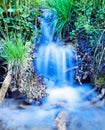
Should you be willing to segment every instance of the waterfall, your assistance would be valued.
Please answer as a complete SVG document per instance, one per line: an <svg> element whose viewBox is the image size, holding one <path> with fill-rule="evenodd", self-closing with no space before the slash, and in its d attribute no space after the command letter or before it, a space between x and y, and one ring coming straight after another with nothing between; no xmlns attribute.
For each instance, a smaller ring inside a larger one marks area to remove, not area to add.
<svg viewBox="0 0 105 130"><path fill-rule="evenodd" d="M33 105L22 107L26 109L19 109L20 107L20 101L15 99L10 99L4 100L3 104L1 105L0 106L0 130L57 130L55 127L55 119L59 114L61 112L67 112L69 119L65 121L65 116L63 115L58 119L63 121L60 124L58 120L58 122L61 126L67 122L68 122L67 127L69 127L65 130L105 130L105 108L104 106L100 106L102 102L100 100L99 104L94 104L94 102L90 102L90 96L97 97L96 93L93 94L89 93L87 94L91 95L86 98L86 93L91 90L91 86L88 85L90 84L84 84L80 86L74 87L73 80L74 82L74 73L72 69L73 66L75 65L74 56L76 54L72 46L64 46L63 43L56 41L53 40L53 35L54 27L51 23L52 15L51 13L45 11L43 14L43 18L41 19L42 23L41 26L42 34L39 42L40 44L37 51L37 57L35 60L35 71L44 77L46 83L47 91L49 95L44 101L42 99L42 103L41 106L37 106L35 101ZM39 89L39 97L40 95L40 87ZM52 80L48 80L48 78L50 79ZM61 88L61 84L63 85Z"/></svg>
<svg viewBox="0 0 105 130"><path fill-rule="evenodd" d="M52 13L48 10L44 10L44 11L41 17L40 16L41 28L41 33L42 31L41 35L39 43L40 43L40 46L43 45L51 43L53 41L54 29L54 23L51 22L55 19L54 15L52 15Z"/></svg>
<svg viewBox="0 0 105 130"><path fill-rule="evenodd" d="M41 19L41 28L42 32L39 44L39 47L37 51L37 57L35 61L35 68L37 72L43 76L48 78L54 81L55 84L67 83L71 85L73 84L74 76L74 72L72 70L68 71L68 70L74 66L74 54L75 52L72 46L65 46L64 47L63 42L54 41L53 39L54 35L54 24L52 24L54 19L54 18L51 14L51 13L45 11L43 14L43 17Z"/></svg>

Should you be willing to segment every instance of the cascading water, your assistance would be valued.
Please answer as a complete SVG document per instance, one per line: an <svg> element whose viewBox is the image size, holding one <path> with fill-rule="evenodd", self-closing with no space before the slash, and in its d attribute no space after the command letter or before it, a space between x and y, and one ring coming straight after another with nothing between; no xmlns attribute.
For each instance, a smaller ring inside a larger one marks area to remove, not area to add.
<svg viewBox="0 0 105 130"><path fill-rule="evenodd" d="M72 85L73 83L74 75L72 70L70 71L67 70L71 68L74 66L74 50L72 46L65 46L60 44L64 44L61 42L53 41L53 34L54 27L52 25L52 21L48 21L49 16L51 20L52 15L46 12L45 11L44 16L46 17L42 18L41 30L42 28L42 36L41 36L38 50L37 55L37 59L35 61L35 68L37 72L43 76L52 80L56 83L54 84L61 83L59 84L64 83L64 84L69 83L69 85Z"/></svg>
<svg viewBox="0 0 105 130"><path fill-rule="evenodd" d="M52 24L48 23L51 22L51 18L52 18L48 11L45 11L43 15L44 17L41 19L42 23L41 30L42 28L42 34L39 42L40 44L37 53L37 59L35 59L35 71L43 76L44 76L46 83L48 95L46 102L39 106L32 105L23 110L18 109L18 103L16 103L16 100L12 99L5 100L2 106L0 106L0 130L56 130L54 120L57 114L62 110L67 112L70 116L70 121L68 125L68 129L66 130L105 130L105 111L103 107L97 108L88 104L84 105L84 99L80 96L82 95L87 91L91 90L90 89L89 85L84 85L81 87L79 86L75 88L73 84L74 77L74 73L72 69L75 64L74 58L74 54L76 54L72 46L65 46L60 42L54 42L53 37L53 28ZM79 105L82 104L83 106Z"/></svg>
<svg viewBox="0 0 105 130"><path fill-rule="evenodd" d="M53 41L54 29L54 24L51 23L52 20L56 18L53 16L51 12L48 11L50 10L47 10L43 12L45 13L42 14L42 17L40 17L41 27L41 32L42 30L41 36L39 42L41 47L41 45L46 45L52 42Z"/></svg>
<svg viewBox="0 0 105 130"><path fill-rule="evenodd" d="M70 47L66 47L55 45L57 44L52 42L47 45L46 45L39 47L38 53L38 57L36 61L36 68L39 73L43 75L42 76L52 79L55 83L61 83L61 82L65 83L69 82L69 84L73 84L73 71L68 71L68 69L73 67L74 66L73 61L73 57L74 55L72 50L70 50L74 48Z"/></svg>
<svg viewBox="0 0 105 130"><path fill-rule="evenodd" d="M70 46L65 46L63 42L59 42L59 40L54 41L53 39L54 35L53 34L54 28L53 24L52 24L54 20L54 16L49 12L45 11L43 14L41 25L42 33L39 44L39 47L37 51L37 57L35 60L35 70L38 74L42 75L45 79L47 79L51 80L46 82L48 89L49 96L46 104L51 103L49 104L53 104L55 103L63 100L63 102L69 102L70 105L71 103L73 108L76 105L77 101L80 101L79 94L72 86L73 86L74 78L74 72L72 68L74 67L75 63L75 52L73 47L69 45ZM50 81L52 81L52 86Z"/></svg>

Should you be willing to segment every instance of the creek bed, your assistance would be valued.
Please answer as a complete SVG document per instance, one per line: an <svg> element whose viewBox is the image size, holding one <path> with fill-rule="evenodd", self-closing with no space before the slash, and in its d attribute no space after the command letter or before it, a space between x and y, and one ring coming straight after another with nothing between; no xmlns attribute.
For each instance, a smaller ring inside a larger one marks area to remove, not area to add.
<svg viewBox="0 0 105 130"><path fill-rule="evenodd" d="M4 104L0 106L0 130L56 130L55 125L55 121L54 121L59 111L64 110L68 111L70 119L69 120L68 130L105 130L105 111L104 107L91 107L79 108L69 111L69 109L67 108L62 108L48 107L48 110L45 106L45 104L40 106L35 106L35 104L27 106L26 107L25 109L21 109L17 106L19 106L19 101L15 102L17 101L13 99L5 99L3 103Z"/></svg>

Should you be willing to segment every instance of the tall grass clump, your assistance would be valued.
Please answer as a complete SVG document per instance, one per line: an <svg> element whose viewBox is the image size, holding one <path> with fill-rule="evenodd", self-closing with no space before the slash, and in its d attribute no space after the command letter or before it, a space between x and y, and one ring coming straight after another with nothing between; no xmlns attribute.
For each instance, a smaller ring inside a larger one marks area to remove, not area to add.
<svg viewBox="0 0 105 130"><path fill-rule="evenodd" d="M53 21L55 25L55 33L56 33L61 37L59 38L64 37L62 36L66 34L65 33L68 29L69 31L70 20L72 12L73 2L73 0L46 0L46 7L49 8L56 17L54 21Z"/></svg>
<svg viewBox="0 0 105 130"><path fill-rule="evenodd" d="M19 82L18 82L19 80L25 72L30 66L31 60L33 59L31 59L32 57L30 55L31 48L30 47L31 43L29 42L24 42L22 38L20 36L21 35L17 36L13 36L11 37L13 38L9 37L3 41L0 45L0 57L1 57L5 60L5 64L7 64L8 73L9 72L11 71L12 76L14 77L17 83L16 87L17 85L18 87Z"/></svg>
<svg viewBox="0 0 105 130"><path fill-rule="evenodd" d="M15 37L15 36L11 39L12 38L7 38L3 43L2 42L0 46L1 50L0 53L0 57L3 57L4 58L7 65L8 65L8 69L13 69L14 67L15 71L18 70L20 69L18 68L25 67L27 64L28 60L29 56L28 58L28 53L30 50L30 42L28 42L25 44L21 38L22 37Z"/></svg>
<svg viewBox="0 0 105 130"><path fill-rule="evenodd" d="M11 88L14 87L13 83L14 85L15 83L15 87L16 89L20 87L20 83L23 75L26 71L27 70L29 69L31 60L30 51L30 42L23 42L22 38L19 36L13 36L15 37L11 36L13 37L11 38L4 39L6 40L0 44L0 57L4 58L7 65L8 70L7 75L5 78L5 79L0 90L0 102L1 104L3 100L8 89L11 83Z"/></svg>

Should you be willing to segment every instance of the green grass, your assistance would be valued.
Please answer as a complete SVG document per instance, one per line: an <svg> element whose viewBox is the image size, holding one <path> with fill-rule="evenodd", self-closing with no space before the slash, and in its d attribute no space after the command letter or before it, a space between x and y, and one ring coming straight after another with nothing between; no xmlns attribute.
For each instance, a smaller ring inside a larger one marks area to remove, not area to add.
<svg viewBox="0 0 105 130"><path fill-rule="evenodd" d="M47 0L46 3L46 7L48 8L55 14L56 18L54 21L53 21L56 27L55 26L55 31L60 37L61 39L62 34L64 29L69 28L70 23L70 19L72 11L73 4L73 0Z"/></svg>
<svg viewBox="0 0 105 130"><path fill-rule="evenodd" d="M30 47L30 43L26 42L29 44L24 44L23 39L22 41L21 37L15 37L11 39L10 38L6 39L5 43L2 43L0 46L1 49L0 56L3 57L8 65L12 67L10 68L14 67L18 67L22 65L23 65L26 60L26 58L30 58L28 57L27 56L28 51L29 53Z"/></svg>

